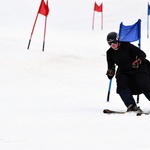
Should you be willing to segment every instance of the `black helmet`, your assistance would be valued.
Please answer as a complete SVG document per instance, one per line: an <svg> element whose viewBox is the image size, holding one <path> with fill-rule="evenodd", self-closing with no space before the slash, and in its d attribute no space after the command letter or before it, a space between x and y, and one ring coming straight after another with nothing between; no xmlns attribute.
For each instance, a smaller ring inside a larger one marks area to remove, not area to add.
<svg viewBox="0 0 150 150"><path fill-rule="evenodd" d="M119 41L119 37L117 33L115 32L110 32L107 36L107 41L109 44L114 43Z"/></svg>

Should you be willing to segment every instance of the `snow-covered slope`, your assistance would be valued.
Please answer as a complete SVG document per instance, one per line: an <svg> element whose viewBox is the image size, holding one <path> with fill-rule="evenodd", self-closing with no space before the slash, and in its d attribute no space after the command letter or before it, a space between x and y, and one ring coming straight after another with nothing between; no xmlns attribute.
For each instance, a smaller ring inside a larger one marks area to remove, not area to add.
<svg viewBox="0 0 150 150"><path fill-rule="evenodd" d="M105 115L101 112L104 108L108 108L125 111L126 109L119 97L115 92L116 88L115 79L113 81L110 98L110 103L106 102L107 93L109 82L105 74L107 69L105 53L108 48L106 40L106 35L112 31L118 31L121 21L126 25L134 24L138 19L142 19L142 31L141 48L147 53L147 57L150 58L149 45L149 39L146 38L147 12L147 2L140 0L125 1L113 0L96 1L99 5L103 1L104 13L104 29L101 31L101 22L100 20L101 14L95 12L95 28L93 32L92 27L92 21L94 1L90 0L83 1L79 0L72 1L66 0L53 0L49 1L50 12L47 22L47 29L45 51L42 52L43 33L44 23L44 16L39 15L34 32L29 50L27 50L27 46L31 31L40 2L40 0L28 0L24 1L14 0L12 1L3 1L0 7L0 15L1 19L0 28L0 41L1 45L0 56L0 123L0 150L7 150L11 149L20 150L99 150L120 150L132 149L149 150L149 136L150 116L135 117L135 114L119 115ZM150 102L141 94L139 106L146 111L150 109Z"/></svg>

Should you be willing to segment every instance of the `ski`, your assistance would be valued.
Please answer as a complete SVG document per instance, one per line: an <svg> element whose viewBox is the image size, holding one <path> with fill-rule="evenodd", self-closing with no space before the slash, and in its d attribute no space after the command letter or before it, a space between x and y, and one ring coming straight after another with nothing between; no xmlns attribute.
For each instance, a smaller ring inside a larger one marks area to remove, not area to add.
<svg viewBox="0 0 150 150"><path fill-rule="evenodd" d="M146 115L150 115L150 112L137 112L136 114L137 116Z"/></svg>
<svg viewBox="0 0 150 150"><path fill-rule="evenodd" d="M108 114L125 114L130 112L124 111L116 111L108 109L105 109L104 108L103 113ZM150 112L137 111L135 112L137 116L146 115L150 115Z"/></svg>
<svg viewBox="0 0 150 150"><path fill-rule="evenodd" d="M104 109L103 112L103 113L108 114L125 114L127 112L117 111L116 111L108 109Z"/></svg>

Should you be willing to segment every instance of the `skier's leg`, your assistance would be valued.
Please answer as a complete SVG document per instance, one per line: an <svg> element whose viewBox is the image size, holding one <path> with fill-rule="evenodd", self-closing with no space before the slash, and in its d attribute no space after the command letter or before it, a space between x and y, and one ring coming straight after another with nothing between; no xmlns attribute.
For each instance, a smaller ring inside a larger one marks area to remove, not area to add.
<svg viewBox="0 0 150 150"><path fill-rule="evenodd" d="M117 78L117 92L120 96L124 103L127 108L132 105L133 107L137 105L136 104L131 92L130 88L128 87L130 87L131 77L127 74L118 74L116 78Z"/></svg>
<svg viewBox="0 0 150 150"><path fill-rule="evenodd" d="M150 100L150 93L143 93L148 100Z"/></svg>
<svg viewBox="0 0 150 150"><path fill-rule="evenodd" d="M136 107L136 104L134 99L129 88L125 89L119 92L119 94L120 96L127 108L131 105L134 107Z"/></svg>
<svg viewBox="0 0 150 150"><path fill-rule="evenodd" d="M140 72L142 73L138 73L135 77L134 79L137 85L140 90L145 96L149 101L150 99L150 79L147 73L148 72Z"/></svg>

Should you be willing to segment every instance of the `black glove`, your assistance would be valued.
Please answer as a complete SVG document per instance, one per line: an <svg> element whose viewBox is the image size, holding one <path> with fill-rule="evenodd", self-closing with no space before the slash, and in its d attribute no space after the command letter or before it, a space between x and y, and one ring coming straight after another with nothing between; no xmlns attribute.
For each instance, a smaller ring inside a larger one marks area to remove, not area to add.
<svg viewBox="0 0 150 150"><path fill-rule="evenodd" d="M111 68L113 69L108 69L106 74L109 79L112 79L114 77L115 73L115 68Z"/></svg>
<svg viewBox="0 0 150 150"><path fill-rule="evenodd" d="M139 68L139 66L142 62L141 59L139 59L135 60L132 64L132 68L136 68L135 69Z"/></svg>

